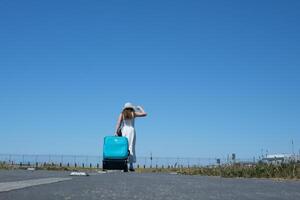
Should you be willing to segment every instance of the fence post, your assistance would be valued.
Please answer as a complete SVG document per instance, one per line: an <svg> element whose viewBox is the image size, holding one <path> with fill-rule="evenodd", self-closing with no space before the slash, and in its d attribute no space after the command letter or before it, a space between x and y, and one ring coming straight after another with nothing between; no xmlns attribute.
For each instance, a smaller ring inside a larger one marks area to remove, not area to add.
<svg viewBox="0 0 300 200"><path fill-rule="evenodd" d="M152 153L151 151L150 159L151 163L150 161L150 168L152 168L152 164L153 156L152 158Z"/></svg>
<svg viewBox="0 0 300 200"><path fill-rule="evenodd" d="M63 163L64 157L63 159L63 155L61 155L61 163Z"/></svg>

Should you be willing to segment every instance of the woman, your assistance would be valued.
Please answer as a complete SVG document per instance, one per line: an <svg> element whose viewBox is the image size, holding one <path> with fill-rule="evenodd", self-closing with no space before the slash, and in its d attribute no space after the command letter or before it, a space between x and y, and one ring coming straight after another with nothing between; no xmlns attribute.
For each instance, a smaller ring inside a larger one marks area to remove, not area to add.
<svg viewBox="0 0 300 200"><path fill-rule="evenodd" d="M123 108L122 113L120 113L117 123L116 128L115 135L119 135L118 133L120 128L122 129L121 130L122 136L127 137L129 145L129 153L130 151L129 160L129 165L130 163L129 169L130 171L134 171L133 164L134 163L136 162L135 147L136 136L135 132L134 123L136 117L145 117L147 114L141 106L136 106L136 108L130 103L126 103ZM122 128L121 128L122 123L123 124Z"/></svg>

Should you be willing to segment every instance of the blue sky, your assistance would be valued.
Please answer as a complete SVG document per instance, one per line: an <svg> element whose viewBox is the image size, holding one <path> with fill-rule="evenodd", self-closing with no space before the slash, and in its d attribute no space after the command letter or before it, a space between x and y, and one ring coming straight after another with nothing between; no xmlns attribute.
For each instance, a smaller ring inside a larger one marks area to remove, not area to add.
<svg viewBox="0 0 300 200"><path fill-rule="evenodd" d="M250 157L259 155L262 149L268 149L269 153L290 153L293 138L296 152L300 149L300 25L300 1L144 1L11 1L5 0L0 3L0 153L19 153L99 155L102 151L102 141L104 136L113 134L118 113L125 102L129 101L135 104L143 105L149 116L143 119L137 119L137 156L149 155L150 151L155 156L224 157L229 153L236 152L238 157Z"/></svg>

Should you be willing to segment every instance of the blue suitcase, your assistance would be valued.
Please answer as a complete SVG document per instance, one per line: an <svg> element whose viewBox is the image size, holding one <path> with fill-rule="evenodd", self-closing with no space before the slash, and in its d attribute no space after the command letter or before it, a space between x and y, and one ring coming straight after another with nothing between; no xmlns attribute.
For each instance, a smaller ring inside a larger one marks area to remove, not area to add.
<svg viewBox="0 0 300 200"><path fill-rule="evenodd" d="M128 159L129 154L128 147L128 141L126 137L112 136L107 136L104 138L103 151L103 159L102 166L103 170L112 169L117 169L121 170L128 171L127 161Z"/></svg>

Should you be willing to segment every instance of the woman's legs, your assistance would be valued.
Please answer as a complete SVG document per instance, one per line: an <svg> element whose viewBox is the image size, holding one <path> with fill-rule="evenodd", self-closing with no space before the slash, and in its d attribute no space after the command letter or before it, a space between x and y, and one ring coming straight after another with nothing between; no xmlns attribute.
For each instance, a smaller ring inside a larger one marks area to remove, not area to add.
<svg viewBox="0 0 300 200"><path fill-rule="evenodd" d="M127 137L128 141L129 153L130 153L128 158L129 168L130 171L134 171L133 163L136 162L135 148L135 144L136 140L135 131L133 127L125 127L127 126L123 127L122 132L123 136Z"/></svg>
<svg viewBox="0 0 300 200"><path fill-rule="evenodd" d="M134 170L133 163L131 163L133 162L129 163L129 168L130 170Z"/></svg>
<svg viewBox="0 0 300 200"><path fill-rule="evenodd" d="M136 139L135 132L134 128L130 127L124 127L122 130L123 137L124 135L128 140L128 145L130 146L128 146L130 154L129 157L129 163L133 163L136 162L135 147Z"/></svg>

